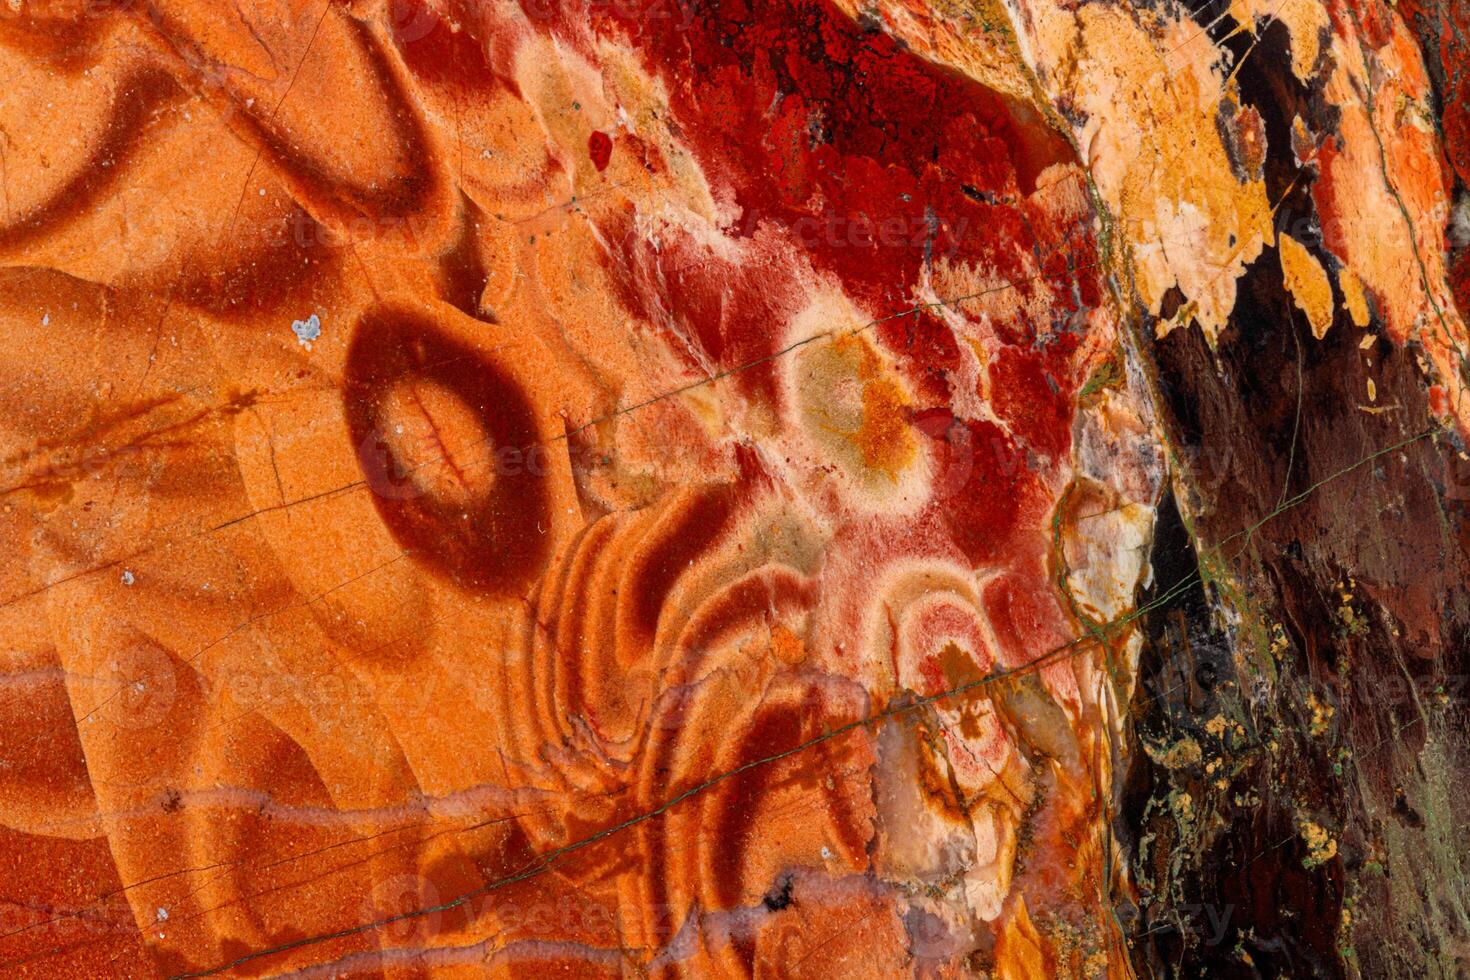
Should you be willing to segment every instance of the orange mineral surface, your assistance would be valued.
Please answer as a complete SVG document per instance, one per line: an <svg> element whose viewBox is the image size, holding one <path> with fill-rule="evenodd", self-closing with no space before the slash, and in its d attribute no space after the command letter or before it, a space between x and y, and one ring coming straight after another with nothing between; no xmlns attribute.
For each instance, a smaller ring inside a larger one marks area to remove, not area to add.
<svg viewBox="0 0 1470 980"><path fill-rule="evenodd" d="M1182 4L880 0L11 1L0 13L0 493L0 637L0 974L23 976L1122 977L1136 968L1120 906L1137 894L1123 779L1141 750L1129 717L1146 636L1140 624L1160 500L1203 522L1211 512L1170 441L1179 421L1157 347L1188 333L1228 341L1255 268L1285 297L1276 336L1358 349L1365 327L1414 355L1430 405L1397 409L1452 439L1470 416L1459 358L1466 334L1446 273L1454 178L1442 155L1420 41L1391 6L1240 0L1197 17ZM1243 67L1269 36L1279 99ZM1174 794L1168 811L1190 822L1202 798ZM1198 744L1166 758L1203 766Z"/></svg>

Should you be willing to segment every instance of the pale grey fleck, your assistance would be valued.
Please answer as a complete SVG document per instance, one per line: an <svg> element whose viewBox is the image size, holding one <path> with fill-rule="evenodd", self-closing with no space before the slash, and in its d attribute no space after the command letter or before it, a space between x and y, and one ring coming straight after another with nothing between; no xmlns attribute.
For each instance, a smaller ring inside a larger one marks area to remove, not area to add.
<svg viewBox="0 0 1470 980"><path fill-rule="evenodd" d="M306 320L295 320L292 324L292 329L301 345L307 346L318 338L321 332L321 322L319 316L313 312Z"/></svg>

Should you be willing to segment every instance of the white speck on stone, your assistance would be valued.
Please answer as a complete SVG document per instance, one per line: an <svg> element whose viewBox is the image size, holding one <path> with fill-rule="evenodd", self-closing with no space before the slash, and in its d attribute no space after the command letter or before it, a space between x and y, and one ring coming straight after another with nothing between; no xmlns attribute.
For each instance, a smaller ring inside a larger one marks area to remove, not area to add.
<svg viewBox="0 0 1470 980"><path fill-rule="evenodd" d="M300 344L310 349L310 344L320 336L321 330L321 322L319 316L313 312L307 320L297 320L292 322L292 329Z"/></svg>
<svg viewBox="0 0 1470 980"><path fill-rule="evenodd" d="M1447 234L1452 245L1456 247L1464 247L1470 244L1470 195L1462 192L1457 199L1451 213Z"/></svg>
<svg viewBox="0 0 1470 980"><path fill-rule="evenodd" d="M48 313L43 314L42 326L48 326L50 318Z"/></svg>
<svg viewBox="0 0 1470 980"><path fill-rule="evenodd" d="M166 921L169 917L167 909L163 907L158 907L156 913L156 920L161 922Z"/></svg>
<svg viewBox="0 0 1470 980"><path fill-rule="evenodd" d="M830 859L832 856L832 854L828 847L824 846L821 849L821 855L823 859Z"/></svg>
<svg viewBox="0 0 1470 980"><path fill-rule="evenodd" d="M135 580L134 574L129 570L124 570L121 574L120 579L123 585L130 586L134 584Z"/></svg>
<svg viewBox="0 0 1470 980"><path fill-rule="evenodd" d="M264 188L260 188L258 191L259 196L263 197L266 196L266 191Z"/></svg>

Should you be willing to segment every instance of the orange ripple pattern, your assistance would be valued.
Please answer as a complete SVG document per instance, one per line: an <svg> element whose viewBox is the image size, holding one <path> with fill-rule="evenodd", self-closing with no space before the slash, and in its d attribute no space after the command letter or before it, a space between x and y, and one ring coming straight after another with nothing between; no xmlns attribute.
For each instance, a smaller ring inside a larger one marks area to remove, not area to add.
<svg viewBox="0 0 1470 980"><path fill-rule="evenodd" d="M745 976L1033 975L1121 968L1107 833L1116 737L1138 639L1125 629L1090 639L1088 625L1124 616L1144 568L1123 526L1146 536L1162 471L1105 302L1081 168L1005 101L896 49L878 52L912 85L957 101L984 151L936 162L867 138L814 80L792 82L836 135L801 130L783 173L764 173L717 140L728 86L764 84L759 65L701 75L616 17L507 4L28 2L0 20L3 358L4 683L0 703L0 969L16 975ZM837 171L930 193L935 181L968 192L864 230L813 205ZM833 44L878 45L830 6L787 4Z"/></svg>

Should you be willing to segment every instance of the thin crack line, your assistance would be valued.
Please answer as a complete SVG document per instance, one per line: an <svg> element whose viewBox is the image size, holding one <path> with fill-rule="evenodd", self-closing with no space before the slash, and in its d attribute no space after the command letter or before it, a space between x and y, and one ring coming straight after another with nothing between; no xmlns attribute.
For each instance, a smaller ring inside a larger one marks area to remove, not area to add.
<svg viewBox="0 0 1470 980"><path fill-rule="evenodd" d="M1048 277L1045 272L1039 273L967 294L918 304L904 310L873 319L853 328L825 330L790 344L776 351L604 414L549 438L531 442L521 448L523 452L567 441L585 430L777 360L801 348L821 340L861 335L885 323L937 309L947 308ZM369 486L367 479L360 479L292 501L285 501L262 508L212 527L210 533L248 521L260 515L287 509L333 495L355 491ZM439 463L444 457L425 459L407 472ZM1099 269L1097 262L1076 268L1075 273Z"/></svg>
<svg viewBox="0 0 1470 980"><path fill-rule="evenodd" d="M937 308L943 308L1014 288L1046 277L1044 272L971 293L920 304L905 310L872 320L848 331L828 330L795 343L782 350L736 366L633 405L624 407L545 440L532 441L522 448L525 452L567 441L575 434L623 415L769 362L817 340L846 334L855 336L884 323ZM364 478L295 500L269 505L201 530L183 539L189 541L246 522L260 515L279 511L370 486ZM87 569L83 569L0 600L0 610L87 575L108 570L149 553L170 542L166 539L156 544L145 547ZM1072 270L1077 273L1099 269L1101 264L1094 262ZM437 463L437 459L426 459L412 469Z"/></svg>
<svg viewBox="0 0 1470 980"><path fill-rule="evenodd" d="M507 876L441 904L394 915L346 929L303 938L247 954L206 970L173 975L169 980L185 980L216 975L261 958L378 929L397 922L458 908L474 898L534 877L552 868L561 858L665 814L683 802L745 772L778 762L818 745L928 705L1025 675L1072 657L1133 622L1199 580L1200 573L1197 569L1156 599L1019 667L1000 671L935 694L911 698L876 713L845 724L785 750L746 763L696 784L655 808L552 851L514 875ZM1217 548L1243 537L1247 539L1234 557L1243 553L1257 530L1282 513L1302 503L1323 486L1383 456L1444 431L1438 425L1383 448L1330 474L1271 510L1257 522L1223 539Z"/></svg>
<svg viewBox="0 0 1470 980"><path fill-rule="evenodd" d="M783 760L827 741L942 700L1028 674L1081 653L1094 643L1105 644L1110 636L1194 585L1201 577L1197 569L1151 601L1060 646L1026 664L980 678L936 694L916 697L839 727L786 750L748 762L687 789L656 808L550 852L520 872L495 881L437 906L414 910L328 934L306 937L286 944L246 954L226 964L193 973L177 974L171 980L217 975L252 960L369 931L400 921L456 908L473 898L539 875L556 864L562 857L664 814L681 803L739 774ZM1221 540L1219 548L1245 536L1247 540L1231 559L1243 553L1257 530L1282 513L1302 503L1323 486L1387 454L1447 430L1437 425L1376 451L1324 477L1271 510L1257 522ZM441 833L457 833L453 828Z"/></svg>

